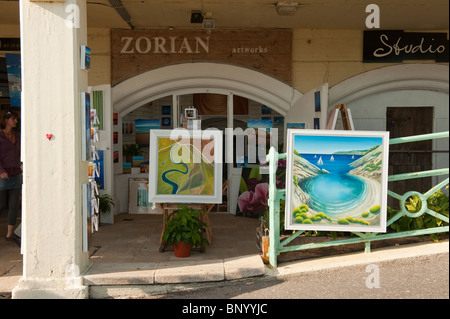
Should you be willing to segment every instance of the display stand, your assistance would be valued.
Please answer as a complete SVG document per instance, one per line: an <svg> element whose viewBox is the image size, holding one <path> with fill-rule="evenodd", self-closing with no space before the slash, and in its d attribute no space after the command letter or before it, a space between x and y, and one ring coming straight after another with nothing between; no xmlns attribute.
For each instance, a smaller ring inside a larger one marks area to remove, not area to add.
<svg viewBox="0 0 450 319"><path fill-rule="evenodd" d="M329 129L334 130L336 125L338 115L340 114L342 119L343 127L344 130L354 130L354 127L350 109L347 108L345 104L338 104L340 105L336 105L334 109L330 112L330 115L327 122L327 127L325 128Z"/></svg>
<svg viewBox="0 0 450 319"><path fill-rule="evenodd" d="M99 123L99 121L95 110L91 108L90 120L91 144L91 155L89 163L89 182L91 185L91 210L90 214L91 224L91 232L98 231L99 223L99 201L96 195L99 195L98 187L95 178L100 176L100 171L96 161L99 157L96 144L98 141L98 129L95 125Z"/></svg>

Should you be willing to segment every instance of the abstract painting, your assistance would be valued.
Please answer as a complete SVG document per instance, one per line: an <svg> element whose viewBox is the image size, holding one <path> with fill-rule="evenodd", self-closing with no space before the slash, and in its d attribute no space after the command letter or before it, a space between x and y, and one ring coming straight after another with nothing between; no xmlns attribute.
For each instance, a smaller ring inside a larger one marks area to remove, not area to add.
<svg viewBox="0 0 450 319"><path fill-rule="evenodd" d="M386 232L386 214L389 132L312 130L288 130L287 161L286 206L285 229L309 230L381 232Z"/></svg>
<svg viewBox="0 0 450 319"><path fill-rule="evenodd" d="M177 129L175 130L150 130L149 195L149 201L169 203L222 203L222 132L218 130L193 130Z"/></svg>

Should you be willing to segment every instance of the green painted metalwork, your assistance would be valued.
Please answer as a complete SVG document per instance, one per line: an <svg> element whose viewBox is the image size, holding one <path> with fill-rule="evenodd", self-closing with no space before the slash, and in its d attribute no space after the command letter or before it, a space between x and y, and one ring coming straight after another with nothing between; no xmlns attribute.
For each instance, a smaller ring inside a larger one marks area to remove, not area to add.
<svg viewBox="0 0 450 319"><path fill-rule="evenodd" d="M285 199L285 189L276 189L276 172L278 165L278 160L287 158L285 153L277 153L273 146L266 157L269 164L269 250L268 255L270 264L273 268L277 266L277 257L280 253L294 251L359 243L365 243L365 252L370 252L371 248L371 242L380 240L449 232L449 226L444 226L392 233L368 233L352 232L356 237L319 243L312 243L292 246L288 246L293 240L303 233L303 231L298 231L280 243L280 200ZM432 210L428 206L427 199L433 194L450 183L448 177L423 194L415 191L409 191L402 195L400 195L388 190L388 195L399 200L400 204L401 210L387 221L387 227L405 215L411 218L418 218L424 214L428 214L437 218L446 223L449 223L449 218ZM449 175L449 168L403 174L392 175L387 179L390 181L395 181L435 176ZM445 138L449 138L449 132L443 132L390 139L389 145L414 142L433 139ZM412 196L417 196L421 202L421 208L417 213L412 213L407 210L405 205L407 200Z"/></svg>

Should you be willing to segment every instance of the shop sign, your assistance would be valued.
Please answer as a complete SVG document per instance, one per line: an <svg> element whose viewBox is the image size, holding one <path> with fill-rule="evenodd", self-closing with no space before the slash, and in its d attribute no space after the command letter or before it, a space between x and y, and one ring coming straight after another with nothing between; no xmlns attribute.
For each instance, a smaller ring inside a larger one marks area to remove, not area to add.
<svg viewBox="0 0 450 319"><path fill-rule="evenodd" d="M274 76L286 82L291 82L292 56L292 30L238 31L214 31L210 33L204 31L158 30L111 30L112 54L112 81L113 85L136 75L156 68L173 64L187 62L203 61L222 63L228 63L256 69Z"/></svg>
<svg viewBox="0 0 450 319"><path fill-rule="evenodd" d="M434 60L437 62L449 62L449 51L447 33L425 33L396 31L364 31L363 58L363 62L380 62L378 63L401 62L404 60Z"/></svg>
<svg viewBox="0 0 450 319"><path fill-rule="evenodd" d="M150 38L145 36L141 36L136 38L130 36L121 38L122 46L120 53L123 54L133 54L137 53L142 54L156 54L161 53L168 54L192 54L209 53L209 41L210 37L194 37L192 40L185 37L180 38L176 37L171 37L167 38L163 37L156 37Z"/></svg>
<svg viewBox="0 0 450 319"><path fill-rule="evenodd" d="M0 51L20 51L20 38L0 38Z"/></svg>

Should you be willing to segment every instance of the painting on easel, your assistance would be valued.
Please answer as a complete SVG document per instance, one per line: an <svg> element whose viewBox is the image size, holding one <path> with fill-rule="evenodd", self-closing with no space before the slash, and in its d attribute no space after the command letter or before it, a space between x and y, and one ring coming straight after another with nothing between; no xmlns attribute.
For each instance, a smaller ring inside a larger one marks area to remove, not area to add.
<svg viewBox="0 0 450 319"><path fill-rule="evenodd" d="M222 203L222 132L218 130L190 131L182 129L176 130L150 130L149 193L149 201L157 203Z"/></svg>

